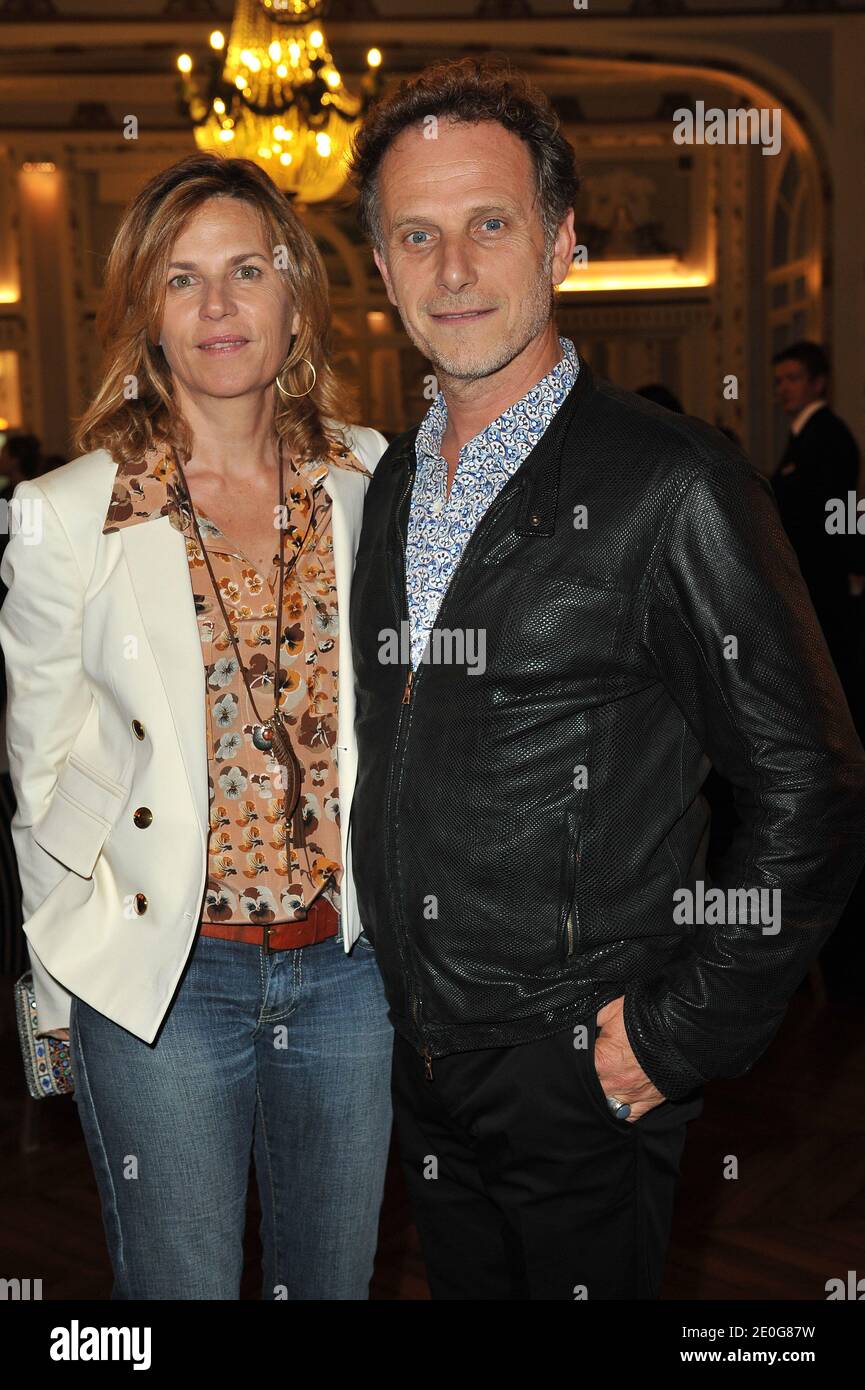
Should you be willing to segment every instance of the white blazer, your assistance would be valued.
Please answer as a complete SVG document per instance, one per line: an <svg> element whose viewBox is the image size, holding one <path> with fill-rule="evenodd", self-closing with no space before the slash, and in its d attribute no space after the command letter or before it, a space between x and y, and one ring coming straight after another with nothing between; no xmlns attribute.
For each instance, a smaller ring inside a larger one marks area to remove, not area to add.
<svg viewBox="0 0 865 1390"><path fill-rule="evenodd" d="M40 1029L68 1027L72 993L148 1043L153 1041L171 1002L195 938L206 881L209 816L204 670L184 537L165 517L102 534L117 466L110 453L101 448L14 489L12 508L20 504L20 528L13 529L0 568L8 594L0 612L0 638L8 679L7 748L17 807L11 827L23 892L23 916L34 979ZM339 620L338 775L343 866L341 927L347 952L361 931L352 876L348 830L357 759L354 731L355 696L349 625L349 591L368 480L361 473L333 467L322 484L330 495ZM344 426L346 442L371 472L387 446L384 436L369 427ZM140 830L132 814L142 804L152 810L152 824ZM28 527L42 524L39 543L28 542ZM135 910L135 895L148 899L143 914Z"/></svg>

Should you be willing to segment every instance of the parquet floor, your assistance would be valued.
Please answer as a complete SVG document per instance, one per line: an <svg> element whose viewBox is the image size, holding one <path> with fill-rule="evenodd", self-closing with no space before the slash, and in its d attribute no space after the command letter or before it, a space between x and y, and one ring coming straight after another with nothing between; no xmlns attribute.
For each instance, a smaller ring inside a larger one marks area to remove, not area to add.
<svg viewBox="0 0 865 1390"><path fill-rule="evenodd" d="M807 980L796 994L776 1040L747 1078L710 1084L702 1117L690 1126L663 1297L690 1300L721 1299L824 1300L826 1279L853 1269L865 1274L865 1043L863 1015L865 965L861 940L848 928L846 940L825 960L826 998L821 998L818 980ZM108 1299L111 1285L96 1188L71 1098L33 1102L24 1091L8 979L0 979L0 1113L2 1117L0 1208L3 1276L42 1277L44 1299ZM372 1295L376 1300L424 1300L429 1295L396 1154L391 1152ZM259 1299L258 1201L250 1182L243 1299ZM738 1178L724 1177L731 1154L738 1160Z"/></svg>

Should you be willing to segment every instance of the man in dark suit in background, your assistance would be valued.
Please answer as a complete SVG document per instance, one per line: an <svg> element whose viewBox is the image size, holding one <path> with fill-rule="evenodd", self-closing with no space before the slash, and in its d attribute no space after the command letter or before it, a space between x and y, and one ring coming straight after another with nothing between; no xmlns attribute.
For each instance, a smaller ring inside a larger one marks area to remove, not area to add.
<svg viewBox="0 0 865 1390"><path fill-rule="evenodd" d="M841 498L846 502L848 492L857 490L860 451L847 425L827 404L829 364L825 353L818 343L802 340L777 353L773 358L775 397L790 420L790 436L772 482L784 526L796 552L800 567L857 724L863 726L856 634L856 609L848 576L865 568L856 554L862 545L855 536L832 534L826 528L828 500Z"/></svg>
<svg viewBox="0 0 865 1390"><path fill-rule="evenodd" d="M773 364L776 398L790 419L790 434L782 458L771 480L785 529L793 545L859 733L865 737L865 598L852 595L849 574L865 574L865 536L832 534L826 530L828 499L843 498L858 486L859 452L855 439L842 419L828 406L829 364L824 350L816 342L800 341L774 355ZM865 873L850 898L833 937L820 955L832 997L862 998L865 956L860 925L865 904Z"/></svg>

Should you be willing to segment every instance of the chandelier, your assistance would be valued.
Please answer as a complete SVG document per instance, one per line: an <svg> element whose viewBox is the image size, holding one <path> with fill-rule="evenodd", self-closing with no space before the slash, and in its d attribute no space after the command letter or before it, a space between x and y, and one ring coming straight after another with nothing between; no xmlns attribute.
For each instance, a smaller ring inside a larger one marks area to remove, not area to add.
<svg viewBox="0 0 865 1390"><path fill-rule="evenodd" d="M282 190L307 204L333 197L345 183L350 142L362 116L379 92L381 53L373 48L367 54L368 70L361 79L361 95L355 96L346 88L333 62L321 24L328 0L237 0L227 46L222 31L210 33L210 53L199 72L190 54L184 52L176 59L182 86L181 110L192 126L199 149L250 159L262 165Z"/></svg>

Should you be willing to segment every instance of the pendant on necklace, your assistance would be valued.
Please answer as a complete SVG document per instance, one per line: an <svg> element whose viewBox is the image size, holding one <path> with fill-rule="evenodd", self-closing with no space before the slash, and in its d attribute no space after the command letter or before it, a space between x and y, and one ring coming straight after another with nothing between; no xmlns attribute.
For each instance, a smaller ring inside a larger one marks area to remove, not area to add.
<svg viewBox="0 0 865 1390"><path fill-rule="evenodd" d="M285 781L283 802L286 825L289 826L299 799L303 777L302 768L292 747L288 733L282 723L281 715L276 714L265 723L254 728L252 737L255 746L271 754ZM301 828L301 843L303 843L303 832Z"/></svg>
<svg viewBox="0 0 865 1390"><path fill-rule="evenodd" d="M287 733L282 725L281 719L275 716L263 724L255 727L252 737L255 747L272 754L278 764L289 769L289 776L293 775L296 765L296 760Z"/></svg>
<svg viewBox="0 0 865 1390"><path fill-rule="evenodd" d="M288 736L280 721L275 720L272 726L272 741L269 745L279 765L286 767L290 774L294 772L296 761Z"/></svg>
<svg viewBox="0 0 865 1390"><path fill-rule="evenodd" d="M259 725L254 728L252 739L255 747L263 751L271 751L273 745L272 741L273 737L272 729L265 725Z"/></svg>

